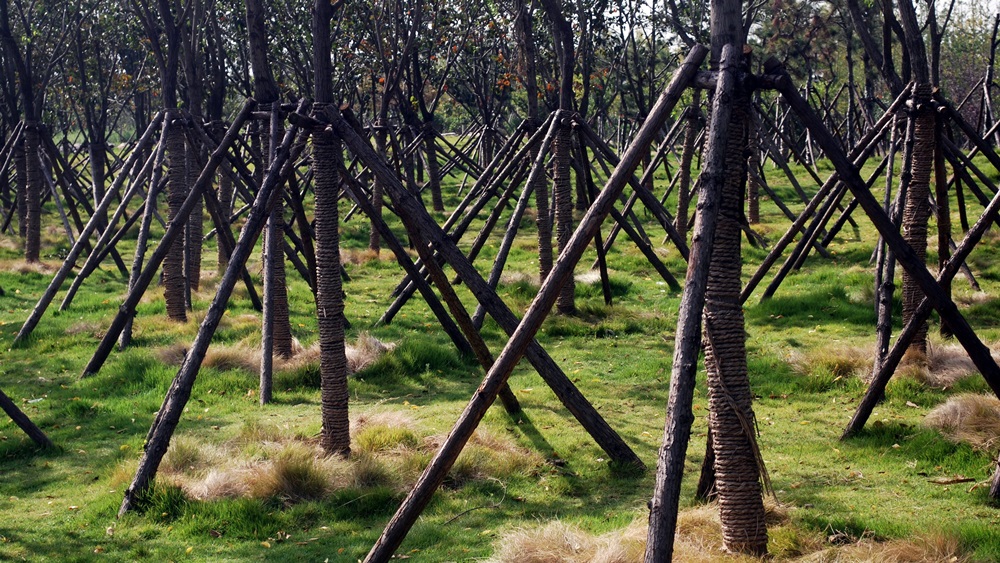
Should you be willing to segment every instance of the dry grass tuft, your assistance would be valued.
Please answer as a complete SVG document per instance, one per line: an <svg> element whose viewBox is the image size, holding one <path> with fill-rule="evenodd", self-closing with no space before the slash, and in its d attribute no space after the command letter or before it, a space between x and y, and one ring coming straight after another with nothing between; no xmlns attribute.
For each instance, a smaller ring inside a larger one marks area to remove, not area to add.
<svg viewBox="0 0 1000 563"><path fill-rule="evenodd" d="M260 360L260 350L243 346L214 346L209 348L201 366L214 368L224 371L234 369L240 369L254 374L259 370ZM157 350L155 354L158 360L164 364L180 366L183 362L187 353L187 345L178 343Z"/></svg>
<svg viewBox="0 0 1000 563"><path fill-rule="evenodd" d="M929 341L927 352L923 354L911 351L906 353L899 369L900 373L933 387L946 388L952 386L959 380L979 372L964 349L958 344L945 344ZM994 358L1000 360L1000 355L994 353Z"/></svg>
<svg viewBox="0 0 1000 563"><path fill-rule="evenodd" d="M857 346L835 345L827 347L821 347L805 353L793 351L789 359L789 363L796 372L805 375L822 375L829 374L836 378L845 378L854 376L868 379L874 359L870 350Z"/></svg>
<svg viewBox="0 0 1000 563"><path fill-rule="evenodd" d="M289 435L278 428L253 419L246 421L235 437L225 442L214 444L183 437L175 438L160 468L164 480L180 488L188 497L203 500L240 497L276 499L286 505L307 500L319 499L335 491L351 488L387 487L402 493L410 488L430 459L436 441L421 434L406 413L386 411L359 415L352 426L353 433L352 456L348 459L325 455L315 439ZM479 433L469 444L473 457L460 458L462 480L504 478L516 473L532 473L543 463L541 456L517 447L509 439ZM126 483L130 475L119 477Z"/></svg>
<svg viewBox="0 0 1000 563"><path fill-rule="evenodd" d="M771 539L769 547L775 559L803 563L872 563L963 562L969 560L961 554L958 538L939 534L877 543L870 539L851 539L844 545L832 546L818 534L800 531L787 523L787 509L766 501ZM503 537L495 554L489 561L493 563L627 563L643 561L648 527L645 517L640 517L623 529L596 536L561 521L554 521L534 529L517 529ZM759 558L725 552L722 547L722 539L717 506L713 504L687 509L679 512L674 547L674 560L689 563L711 563L718 562L743 563L760 562ZM788 537L793 537L794 548L788 550Z"/></svg>
<svg viewBox="0 0 1000 563"><path fill-rule="evenodd" d="M346 353L349 373L355 373L363 369L375 361L385 353L392 350L397 346L393 343L385 343L366 332L361 332L353 345L349 344L346 347Z"/></svg>
<svg viewBox="0 0 1000 563"><path fill-rule="evenodd" d="M14 251L23 250L23 242L19 238L15 237L8 236L0 237L0 248L7 250Z"/></svg>
<svg viewBox="0 0 1000 563"><path fill-rule="evenodd" d="M94 338L102 338L105 332L104 326L99 323L92 321L80 321L67 328L66 333L68 335L88 335Z"/></svg>
<svg viewBox="0 0 1000 563"><path fill-rule="evenodd" d="M247 477L247 485L250 497L259 498L276 498L287 504L308 500L321 499L336 486L339 477L344 475L347 462L339 459L321 457L315 448L301 443L290 442L283 445L274 458L254 467Z"/></svg>
<svg viewBox="0 0 1000 563"><path fill-rule="evenodd" d="M957 304L968 306L971 305L981 305L990 302L994 297L983 291L977 291L973 292L955 292L954 299Z"/></svg>
<svg viewBox="0 0 1000 563"><path fill-rule="evenodd" d="M379 260L381 259L380 253L370 249L341 249L340 255L342 264L362 265L368 262Z"/></svg>
<svg viewBox="0 0 1000 563"><path fill-rule="evenodd" d="M962 563L970 560L961 551L958 538L942 534L932 534L924 536L880 542L863 540L843 546L828 548L796 560L799 563Z"/></svg>
<svg viewBox="0 0 1000 563"><path fill-rule="evenodd" d="M236 344L210 347L202 364L205 367L211 367L224 371L237 369L253 373L258 373L261 359L261 350L254 345ZM395 343L385 343L367 333L361 333L354 344L346 344L346 351L349 375L364 368L395 347ZM293 354L290 358L274 357L274 369L278 372L289 372L312 367L318 370L321 351L318 341L306 349L296 340L293 340ZM163 363L178 366L182 364L187 350L184 344L175 344L156 351L156 358Z"/></svg>
<svg viewBox="0 0 1000 563"><path fill-rule="evenodd" d="M507 272L505 271L501 276L500 283L504 285L512 285L522 283L539 288L540 284L538 273L514 272L516 271Z"/></svg>
<svg viewBox="0 0 1000 563"><path fill-rule="evenodd" d="M1000 400L994 396L967 393L954 396L932 410L925 418L924 424L939 431L952 441L969 443L973 448L994 451L1000 441Z"/></svg>
<svg viewBox="0 0 1000 563"><path fill-rule="evenodd" d="M45 275L50 275L55 273L61 263L55 264L40 262L36 262L30 263L23 260L16 260L7 262L6 269L19 274L26 274L35 273Z"/></svg>
<svg viewBox="0 0 1000 563"><path fill-rule="evenodd" d="M538 453L519 446L509 439L480 430L474 433L453 466L448 477L451 483L458 485L472 480L489 479L502 479L517 474L534 474L544 463L544 458ZM444 436L437 436L426 439L425 446L428 450L437 450L443 441Z"/></svg>
<svg viewBox="0 0 1000 563"><path fill-rule="evenodd" d="M599 270L589 270L585 272L574 276L576 283L587 285L592 284L600 283L601 279L600 272Z"/></svg>

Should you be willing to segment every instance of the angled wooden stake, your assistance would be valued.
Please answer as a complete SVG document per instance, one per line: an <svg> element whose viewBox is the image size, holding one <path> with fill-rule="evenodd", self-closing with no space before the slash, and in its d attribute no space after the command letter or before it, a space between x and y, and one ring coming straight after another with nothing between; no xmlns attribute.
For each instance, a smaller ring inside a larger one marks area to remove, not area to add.
<svg viewBox="0 0 1000 563"><path fill-rule="evenodd" d="M640 162L643 152L647 152L657 133L707 54L707 48L696 46L687 57L653 108L621 162L593 205L585 215L517 328L453 429L365 559L369 562L381 562L388 561L403 539L444 478L506 380L524 353L553 304L562 285L572 274L572 270L596 233L598 228Z"/></svg>
<svg viewBox="0 0 1000 563"><path fill-rule="evenodd" d="M736 75L741 51L727 44L723 52L720 78L713 101L710 131L699 184L700 189L686 277L679 313L663 442L659 451L654 492L651 502L645 559L647 563L671 561L684 462L693 421L692 403L696 372L702 335L701 326L708 275L725 173L726 149L733 91L737 80Z"/></svg>

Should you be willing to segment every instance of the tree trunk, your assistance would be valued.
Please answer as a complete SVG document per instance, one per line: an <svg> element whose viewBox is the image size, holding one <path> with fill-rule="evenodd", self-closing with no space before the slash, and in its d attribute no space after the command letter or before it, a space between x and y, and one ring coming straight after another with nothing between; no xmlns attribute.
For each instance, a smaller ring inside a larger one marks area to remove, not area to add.
<svg viewBox="0 0 1000 563"><path fill-rule="evenodd" d="M340 145L331 134L324 132L313 136L313 166L316 198L315 207L315 226L317 249L317 312L320 335L321 411L322 426L321 445L326 453L346 456L350 454L347 374L343 317L344 308L340 270L338 218L338 203L340 187L340 175L337 159L342 158Z"/></svg>
<svg viewBox="0 0 1000 563"><path fill-rule="evenodd" d="M573 233L573 214L572 191L570 172L571 151L572 147L571 128L566 124L559 124L557 133L553 141L553 190L555 198L556 214L557 244L560 252L566 247ZM571 314L575 312L575 281L571 275L567 282L563 285L556 303L557 311L561 314Z"/></svg>
<svg viewBox="0 0 1000 563"><path fill-rule="evenodd" d="M172 241L163 263L163 283L167 314L170 319L181 322L186 322L186 281L183 270L184 258L184 237L178 237ZM168 176L167 185L167 198L169 210L169 220L173 222L188 193L187 178L185 164L185 145L184 134L179 123L173 123L168 132L166 144Z"/></svg>
<svg viewBox="0 0 1000 563"><path fill-rule="evenodd" d="M25 240L27 233L27 164L25 146L25 142L23 139L15 145L14 150L15 179L16 185L16 201L18 225L18 236Z"/></svg>
<svg viewBox="0 0 1000 563"><path fill-rule="evenodd" d="M383 160L387 160L387 127L385 121L380 118L375 127L375 136L376 150L378 154ZM382 208L383 186L381 181L376 178L373 183L371 192L372 202L376 216L380 218L382 215ZM380 250L380 236L376 227L372 223L369 239L369 249L378 253Z"/></svg>
<svg viewBox="0 0 1000 563"><path fill-rule="evenodd" d="M185 291L188 310L192 309L190 292L199 290L201 271L201 263L204 229L203 203L200 199L188 219L185 237L185 257L184 269L187 286ZM197 181L201 168L199 162L203 160L198 153L201 149L189 141L186 148L187 176L188 185L192 185Z"/></svg>
<svg viewBox="0 0 1000 563"><path fill-rule="evenodd" d="M934 156L935 134L935 116L929 103L932 86L928 83L914 85L913 100L918 113L915 117L914 138L911 167L912 178L906 196L903 218L903 238L914 250L917 257L922 263L926 261L926 252L928 225L931 212L929 200L930 192L930 177ZM903 322L908 322L919 304L924 294L911 275L904 270L902 278ZM909 349L925 354L927 347L927 328L925 324L920 328Z"/></svg>
<svg viewBox="0 0 1000 563"><path fill-rule="evenodd" d="M234 185L232 177L229 173L232 169L232 165L227 160L220 164L220 168L217 174L218 196L220 207L228 229L232 214L234 191ZM219 273L224 272L228 263L228 259L224 250L223 245L220 244L218 250L218 269ZM218 121L216 133L220 135L224 135L226 127L224 123Z"/></svg>
<svg viewBox="0 0 1000 563"><path fill-rule="evenodd" d="M748 99L738 95L731 117L727 150L727 165L719 218L709 273L704 314L705 354L716 478L724 545L730 551L762 555L767 552L767 537L754 432L754 416L751 405L752 399L747 372L744 318L739 298L740 291L741 247L742 232L739 220L743 205L743 196L746 179L746 160L743 155L746 148L748 122Z"/></svg>
<svg viewBox="0 0 1000 563"><path fill-rule="evenodd" d="M754 417L747 371L745 322L740 300L741 284L741 221L747 176L747 149L751 107L748 93L739 84L733 95L726 150L724 179L718 220L706 288L703 326L711 428L715 458L715 470L724 548L730 551L758 555L767 554L767 535L760 480L762 467L756 444ZM713 65L719 62L724 45L740 46L744 45L740 0L713 0L711 18Z"/></svg>
<svg viewBox="0 0 1000 563"><path fill-rule="evenodd" d="M41 230L41 193L44 180L41 167L40 152L39 125L35 123L27 123L25 127L26 188L25 242L24 246L26 262L38 262L40 258Z"/></svg>
<svg viewBox="0 0 1000 563"><path fill-rule="evenodd" d="M428 184L431 194L433 209L440 212L445 211L444 207L441 189L440 167L437 158L436 132L433 121L429 121L424 124L424 138L423 140L427 163Z"/></svg>
<svg viewBox="0 0 1000 563"><path fill-rule="evenodd" d="M675 228L682 239L686 240L689 217L689 211L691 196L691 169L694 153L700 114L700 90L694 89L692 102L686 115L685 134L683 143L679 173L678 199L675 222Z"/></svg>
<svg viewBox="0 0 1000 563"><path fill-rule="evenodd" d="M266 305L270 301L270 307L265 306L268 310L265 316L269 322L273 347L271 352L286 359L292 355L292 339L288 306L285 262L283 249L284 229L284 200L285 184L278 185L278 194L274 205L271 210L265 230L264 248L272 250L268 254L265 250L264 263L265 270L263 291ZM280 104L276 101L272 107L272 125L269 133L262 134L262 143L266 157L266 161L269 167L283 132Z"/></svg>

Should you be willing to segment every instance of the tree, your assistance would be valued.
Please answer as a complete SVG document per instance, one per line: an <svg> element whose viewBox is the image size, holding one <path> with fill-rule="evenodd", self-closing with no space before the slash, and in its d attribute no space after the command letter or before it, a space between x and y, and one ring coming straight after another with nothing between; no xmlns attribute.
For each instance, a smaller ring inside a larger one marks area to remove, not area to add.
<svg viewBox="0 0 1000 563"><path fill-rule="evenodd" d="M263 261L264 266L262 351L260 397L261 404L265 404L271 400L272 356L291 357L292 343L285 278L284 249L284 215L283 194L285 188L282 184L269 215L264 234ZM271 164L281 129L277 124L284 120L278 103L279 91L268 61L267 32L264 23L264 4L259 0L247 0L246 5L246 15L251 63L254 79L254 97L261 105L271 111L271 127L261 129L262 159L266 167Z"/></svg>
<svg viewBox="0 0 1000 563"><path fill-rule="evenodd" d="M342 148L331 132L324 129L313 134L313 171L314 175L317 278L316 304L320 337L321 417L322 421L321 444L326 453L346 456L350 454L350 442L348 408L347 365L343 316L344 309L339 242L339 224L338 205L343 164ZM313 47L316 109L320 112L333 108L330 24L334 8L328 0L316 0L313 10Z"/></svg>
<svg viewBox="0 0 1000 563"><path fill-rule="evenodd" d="M909 118L915 120L913 131L914 141L910 166L911 174L905 202L902 225L904 240L913 248L921 262L925 262L928 226L930 215L930 178L934 157L936 118L930 99L932 93L926 48L912 2L908 0L901 0L898 4L900 21L905 32L906 48L910 58L914 81L911 101L915 114ZM905 324L912 317L924 294L912 276L904 271L902 295L903 301L903 320ZM924 323L909 348L924 353L927 346L927 327Z"/></svg>
<svg viewBox="0 0 1000 563"><path fill-rule="evenodd" d="M144 29L160 73L160 98L169 120L174 120L166 138L167 180L167 198L170 221L186 220L177 216L180 208L189 191L184 133L178 113L178 80L183 30L189 11L183 10L178 1L159 0L153 9L145 3L138 0L132 0L132 6ZM188 282L184 272L184 237L173 240L163 264L163 283L167 314L170 319L181 322L186 321Z"/></svg>
<svg viewBox="0 0 1000 563"><path fill-rule="evenodd" d="M726 153L726 169L706 292L703 325L710 414L709 422L713 438L714 463L724 544L727 550L758 555L767 553L767 536L760 481L762 467L756 445L754 417L747 370L745 339L745 322L739 297L742 286L740 281L742 228L740 224L747 176L746 150L751 109L748 92L739 84L733 97ZM744 38L739 0L712 0L712 63L717 65L724 45L743 46Z"/></svg>
<svg viewBox="0 0 1000 563"><path fill-rule="evenodd" d="M572 146L571 126L565 117L573 110L573 87L574 49L572 29L564 15L559 0L542 0L543 7L552 26L553 41L559 62L559 109L564 112L564 121L558 124L558 128L552 144L553 164L553 193L555 201L556 230L558 248L562 251L568 244L573 231L573 208L570 170ZM575 285L572 275L563 286L556 304L557 311L564 314L575 313Z"/></svg>
<svg viewBox="0 0 1000 563"><path fill-rule="evenodd" d="M23 217L24 255L27 262L38 262L40 257L41 237L41 197L44 180L41 164L42 115L47 87L57 64L64 53L69 31L73 26L69 25L70 5L59 2L42 2L26 4L17 0L0 2L0 39L6 51L6 61L15 69L20 96L24 127L23 201ZM16 39L11 24L9 4L13 5L22 26Z"/></svg>

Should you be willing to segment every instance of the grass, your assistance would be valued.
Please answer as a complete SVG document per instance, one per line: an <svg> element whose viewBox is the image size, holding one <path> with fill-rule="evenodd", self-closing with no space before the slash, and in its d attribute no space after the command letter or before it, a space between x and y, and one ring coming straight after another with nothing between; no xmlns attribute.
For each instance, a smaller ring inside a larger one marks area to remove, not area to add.
<svg viewBox="0 0 1000 563"><path fill-rule="evenodd" d="M350 381L353 456L347 462L318 455L319 407L316 309L306 284L289 271L289 292L296 356L276 363L275 403L262 408L256 403L259 319L242 289L232 298L144 511L114 519L121 497L135 470L147 431L219 281L209 265L188 323L167 322L160 290L154 287L139 305L133 348L115 353L96 377L78 378L122 299L125 282L113 268L100 269L86 283L68 312L48 311L29 342L12 348L12 339L68 248L59 228L47 229L43 266L23 264L15 240L0 236L0 386L58 445L41 452L5 417L0 424L0 560L355 561L364 556L481 382L483 371L473 359L460 356L419 298L404 306L391 325L375 326L401 273L389 254L366 251L368 225L356 216L341 228L350 282L345 283L349 343L358 352ZM914 359L891 383L864 432L845 443L837 440L863 392L873 347L872 273L868 265L874 229L857 215L863 231L844 230L831 247L835 260L811 257L768 300L759 300L769 277L747 302L748 361L762 448L779 501L771 527L771 550L777 560L834 561L1000 560L1000 515L983 487L995 465L994 451L977 442L944 435L925 421L940 416L953 423L959 414L929 415L967 394L982 395L990 390L954 345L935 336L928 356ZM668 390L679 299L624 237L608 253L612 304L606 306L599 278L587 269L596 256L591 249L577 269L577 315L547 319L536 339L646 464L646 472L628 471L614 465L525 361L508 381L524 410L514 417L494 406L398 553L426 561L525 560L547 548L559 548L548 560L629 561L641 550ZM693 503L693 486L704 452L708 403L700 378L694 401L695 420L682 491L681 545L686 561L721 560L714 509ZM955 282L955 300L985 342L999 341L1000 276L994 256L1000 238L992 234L969 261L985 290L974 293L962 279ZM526 217L497 293L521 314L538 292L533 221ZM680 279L684 265L645 210L637 210L666 266ZM773 204L763 201L764 223L754 228L774 242L788 225ZM508 336L488 316L481 333L495 356ZM778 170L772 184L794 211L803 208ZM745 281L764 257L764 250L746 247ZM475 264L486 274L497 246L492 241ZM471 312L474 301L463 284L455 288ZM974 479L972 483L939 484L958 475ZM248 266L253 276L260 273L259 252ZM214 243L209 243L205 260L214 264Z"/></svg>

